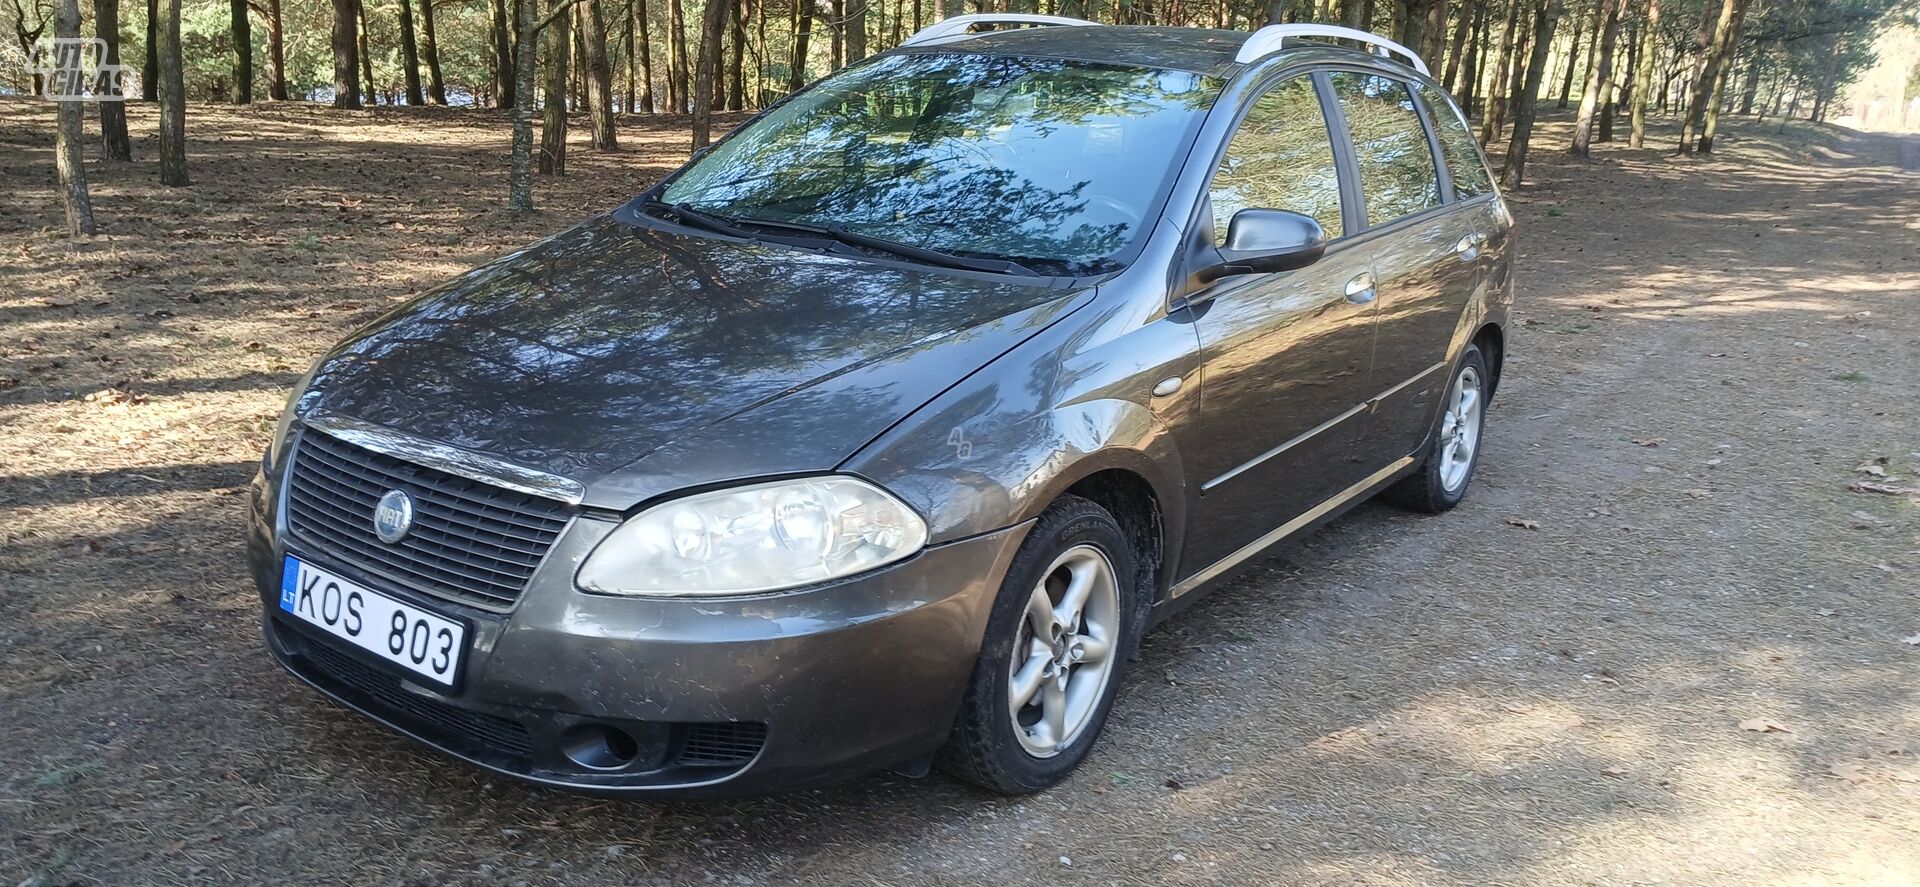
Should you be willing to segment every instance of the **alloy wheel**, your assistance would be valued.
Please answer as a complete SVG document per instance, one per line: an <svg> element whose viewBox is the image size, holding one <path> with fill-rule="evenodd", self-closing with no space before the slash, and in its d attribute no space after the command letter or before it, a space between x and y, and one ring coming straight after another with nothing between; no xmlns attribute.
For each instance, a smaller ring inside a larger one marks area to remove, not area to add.
<svg viewBox="0 0 1920 887"><path fill-rule="evenodd" d="M1113 672L1120 621L1117 579L1110 559L1097 547L1082 543L1066 550L1052 562L1030 593L1010 659L1008 674L1008 708L1016 736L1026 752L1038 758L1052 757L1071 744L1092 722Z"/></svg>
<svg viewBox="0 0 1920 887"><path fill-rule="evenodd" d="M1465 483L1472 467L1480 436L1482 420L1481 400L1483 393L1482 377L1474 367L1468 366L1462 369L1450 389L1440 431L1441 438L1439 478L1444 489L1450 493L1459 490Z"/></svg>

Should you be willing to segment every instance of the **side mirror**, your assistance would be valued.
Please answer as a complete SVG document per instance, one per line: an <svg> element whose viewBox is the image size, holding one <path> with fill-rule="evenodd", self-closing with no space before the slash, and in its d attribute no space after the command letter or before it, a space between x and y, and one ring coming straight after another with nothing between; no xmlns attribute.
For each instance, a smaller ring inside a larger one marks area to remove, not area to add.
<svg viewBox="0 0 1920 887"><path fill-rule="evenodd" d="M1312 217L1293 211L1249 208L1237 212L1230 221L1224 245L1218 249L1219 262L1200 269L1195 275L1197 282L1204 284L1232 275L1282 272L1307 267L1320 259L1326 250L1327 236L1321 225Z"/></svg>

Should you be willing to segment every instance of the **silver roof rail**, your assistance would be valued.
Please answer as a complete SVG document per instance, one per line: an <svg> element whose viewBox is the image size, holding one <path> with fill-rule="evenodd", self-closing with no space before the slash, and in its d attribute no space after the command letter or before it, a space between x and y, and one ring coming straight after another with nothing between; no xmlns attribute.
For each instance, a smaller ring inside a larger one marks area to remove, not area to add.
<svg viewBox="0 0 1920 887"><path fill-rule="evenodd" d="M994 13L990 14L969 14L950 17L925 28L903 41L902 46L923 45L968 37L975 25L1020 24L1066 26L1097 26L1096 22L1073 18L1045 15L1010 13Z"/></svg>
<svg viewBox="0 0 1920 887"><path fill-rule="evenodd" d="M1414 69L1425 75L1431 76L1431 72L1422 58L1412 50L1398 43L1373 33L1340 26L1314 23L1268 25L1253 33L1237 53L1235 61L1243 64L1250 63L1283 48L1288 40L1294 38L1340 38L1372 45L1377 55L1386 56L1396 54L1404 57Z"/></svg>

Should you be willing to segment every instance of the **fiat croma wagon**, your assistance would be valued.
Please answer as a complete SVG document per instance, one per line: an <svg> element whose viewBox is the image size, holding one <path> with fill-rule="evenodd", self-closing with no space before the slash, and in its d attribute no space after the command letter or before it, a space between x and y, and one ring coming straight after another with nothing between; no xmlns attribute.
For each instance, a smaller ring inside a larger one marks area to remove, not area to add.
<svg viewBox="0 0 1920 887"><path fill-rule="evenodd" d="M289 671L336 701L468 763L547 785L635 795L718 796L791 789L887 768L919 776L933 766L1002 793L1034 792L1060 781L1089 755L1143 632L1264 551L1377 494L1428 513L1459 503L1473 474L1504 353L1512 220L1460 112L1408 50L1378 36L1321 25L1278 25L1254 32L1107 26L1039 16L961 16L833 75L760 114L636 199L416 298L324 354L294 392L253 487L249 548L270 653Z"/></svg>

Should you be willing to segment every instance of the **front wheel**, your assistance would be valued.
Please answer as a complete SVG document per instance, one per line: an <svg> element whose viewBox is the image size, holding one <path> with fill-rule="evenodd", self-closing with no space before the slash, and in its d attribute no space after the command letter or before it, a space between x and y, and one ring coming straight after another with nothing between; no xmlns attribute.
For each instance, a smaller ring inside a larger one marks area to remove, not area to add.
<svg viewBox="0 0 1920 887"><path fill-rule="evenodd" d="M1382 497L1395 504L1415 511L1438 513L1454 508L1464 497L1476 466L1481 444L1490 378L1484 355L1477 346L1470 345L1459 362L1450 381L1436 426L1427 443L1420 468L1385 491Z"/></svg>
<svg viewBox="0 0 1920 887"><path fill-rule="evenodd" d="M1125 639L1132 636L1136 570L1127 537L1112 516L1093 501L1067 496L1042 515L1014 558L992 610L981 653L950 739L938 758L943 771L1006 795L1033 793L1058 783L1083 761L1106 720L1116 689Z"/></svg>

